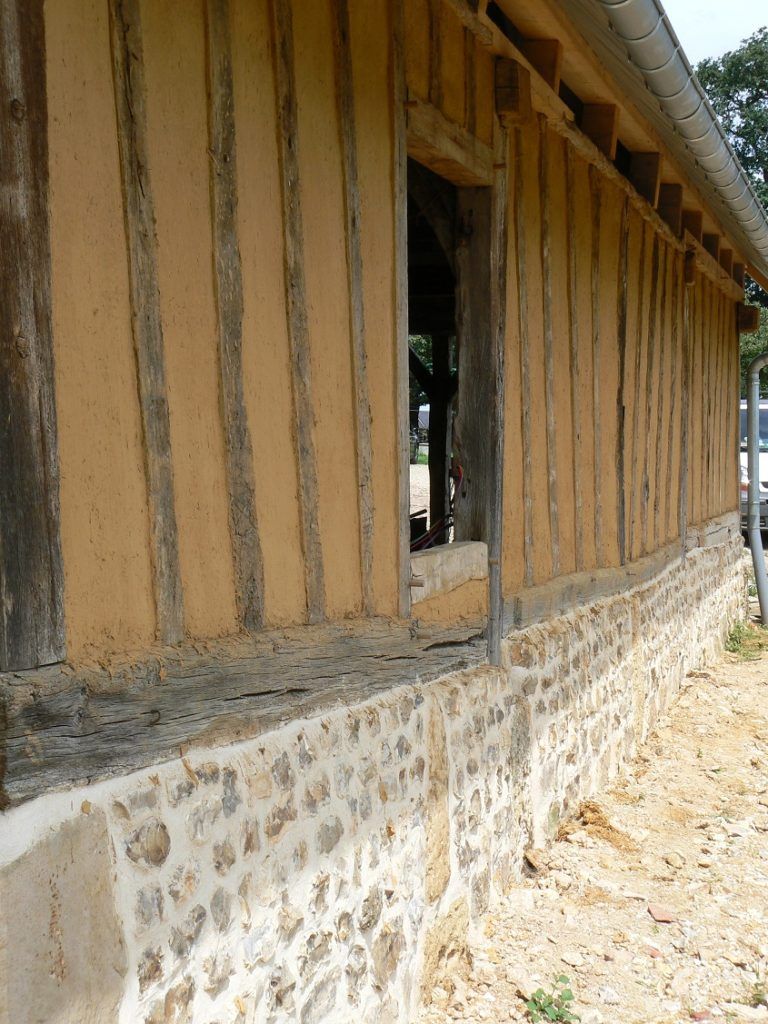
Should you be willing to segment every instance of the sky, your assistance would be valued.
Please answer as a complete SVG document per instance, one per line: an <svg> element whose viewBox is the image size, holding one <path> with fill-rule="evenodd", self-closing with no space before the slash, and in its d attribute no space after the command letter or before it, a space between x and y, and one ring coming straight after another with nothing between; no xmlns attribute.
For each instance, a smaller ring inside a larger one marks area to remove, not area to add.
<svg viewBox="0 0 768 1024"><path fill-rule="evenodd" d="M768 24L768 3L764 0L661 0L691 65L695 65L705 57L718 57L727 51L735 48L758 28Z"/></svg>

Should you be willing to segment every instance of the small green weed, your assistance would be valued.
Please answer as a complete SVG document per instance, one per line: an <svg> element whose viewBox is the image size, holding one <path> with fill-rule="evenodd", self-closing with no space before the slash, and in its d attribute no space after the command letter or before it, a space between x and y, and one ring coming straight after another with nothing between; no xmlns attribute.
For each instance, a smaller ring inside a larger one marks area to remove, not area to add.
<svg viewBox="0 0 768 1024"><path fill-rule="evenodd" d="M758 660L768 649L768 631L765 627L743 622L738 622L732 627L724 646L727 651L737 655L741 660L748 661Z"/></svg>
<svg viewBox="0 0 768 1024"><path fill-rule="evenodd" d="M571 1012L568 1005L574 1001L574 995L568 986L569 980L568 976L560 975L555 980L550 991L546 991L542 988L537 989L525 1004L533 1024L541 1021L548 1022L564 1022L568 1024L581 1020L579 1016Z"/></svg>
<svg viewBox="0 0 768 1024"><path fill-rule="evenodd" d="M763 1006L768 1006L768 975L756 969L756 977L749 989L746 1002L753 1008L757 1008Z"/></svg>

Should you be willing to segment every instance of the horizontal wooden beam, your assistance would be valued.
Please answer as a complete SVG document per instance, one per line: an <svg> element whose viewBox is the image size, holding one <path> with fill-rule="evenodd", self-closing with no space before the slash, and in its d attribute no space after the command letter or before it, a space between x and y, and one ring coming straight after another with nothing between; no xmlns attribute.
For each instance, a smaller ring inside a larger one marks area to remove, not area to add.
<svg viewBox="0 0 768 1024"><path fill-rule="evenodd" d="M407 154L457 186L489 186L493 180L494 157L492 149L462 127L450 121L433 105L417 99L408 99L406 103L407 139Z"/></svg>
<svg viewBox="0 0 768 1024"><path fill-rule="evenodd" d="M675 183L665 183L660 185L657 208L659 214L678 238L682 234L683 198L683 185Z"/></svg>
<svg viewBox="0 0 768 1024"><path fill-rule="evenodd" d="M756 305L749 305L739 302L737 305L737 328L739 333L744 334L754 333L759 329L760 323L760 307Z"/></svg>
<svg viewBox="0 0 768 1024"><path fill-rule="evenodd" d="M554 92L559 92L563 55L563 47L560 41L556 39L530 39L523 42L520 48L524 55Z"/></svg>
<svg viewBox="0 0 768 1024"><path fill-rule="evenodd" d="M682 220L683 230L688 232L697 242L701 243L702 239L703 225L703 213L699 210L689 210L687 209L683 211Z"/></svg>
<svg viewBox="0 0 768 1024"><path fill-rule="evenodd" d="M719 261L722 268L732 277L733 259L733 250L724 248L720 250Z"/></svg>
<svg viewBox="0 0 768 1024"><path fill-rule="evenodd" d="M630 164L628 177L640 195L648 201L652 206L656 207L658 202L661 182L661 155L657 152L633 152L630 157Z"/></svg>
<svg viewBox="0 0 768 1024"><path fill-rule="evenodd" d="M318 629L307 627L265 633L243 642L220 643L214 653L201 655L189 646L167 649L163 658L110 670L84 670L74 675L57 667L0 677L0 706L6 710L0 721L0 747L6 758L0 762L0 810L54 790L114 776L174 759L196 747L220 746L252 738L293 719L360 702L402 684L434 680L448 673L486 663L486 643L480 637L482 622L449 629L412 630L408 625L367 623Z"/></svg>
<svg viewBox="0 0 768 1024"><path fill-rule="evenodd" d="M743 288L745 283L746 265L742 262L734 262L732 266L732 277L737 284Z"/></svg>
<svg viewBox="0 0 768 1024"><path fill-rule="evenodd" d="M509 126L522 124L530 120L533 112L531 88L531 78L529 70L516 61L504 58L497 58L495 65L495 94L496 112L505 124Z"/></svg>
<svg viewBox="0 0 768 1024"><path fill-rule="evenodd" d="M686 230L683 235L686 251L686 284L694 283L696 271L700 272L719 288L726 296L734 301L738 301L743 298L743 290L723 268L707 249Z"/></svg>
<svg viewBox="0 0 768 1024"><path fill-rule="evenodd" d="M580 123L581 129L610 160L615 159L618 140L618 108L612 104L585 104L583 108Z"/></svg>

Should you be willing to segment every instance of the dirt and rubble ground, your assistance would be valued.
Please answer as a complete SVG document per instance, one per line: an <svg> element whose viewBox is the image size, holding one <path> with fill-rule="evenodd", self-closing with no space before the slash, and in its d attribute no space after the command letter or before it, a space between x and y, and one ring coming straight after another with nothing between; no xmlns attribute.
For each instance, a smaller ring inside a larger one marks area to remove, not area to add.
<svg viewBox="0 0 768 1024"><path fill-rule="evenodd" d="M466 980L455 974L441 978L419 1024L442 1024L450 1020L496 1023L531 1019L524 1001L540 986L548 989L557 976L566 976L575 999L572 1008L584 1024L605 1022L764 1021L768 1024L768 640L754 628L733 640L739 651L725 654L716 666L688 677L672 710L626 772L560 830L560 837L548 850L533 852L529 876L481 924L482 938L472 944L472 971Z"/></svg>

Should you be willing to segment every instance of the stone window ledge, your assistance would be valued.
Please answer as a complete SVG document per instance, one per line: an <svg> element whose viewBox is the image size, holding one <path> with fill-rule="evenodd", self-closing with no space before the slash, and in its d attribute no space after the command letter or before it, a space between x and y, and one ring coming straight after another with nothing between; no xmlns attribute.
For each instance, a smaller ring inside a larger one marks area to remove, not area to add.
<svg viewBox="0 0 768 1024"><path fill-rule="evenodd" d="M412 553L410 557L411 579L411 600L414 605L435 596L450 592L468 581L488 579L488 551L486 543L466 541L442 545L419 552Z"/></svg>

